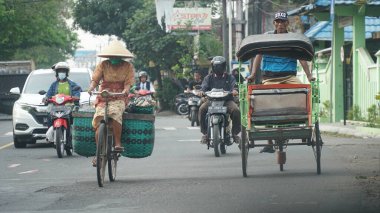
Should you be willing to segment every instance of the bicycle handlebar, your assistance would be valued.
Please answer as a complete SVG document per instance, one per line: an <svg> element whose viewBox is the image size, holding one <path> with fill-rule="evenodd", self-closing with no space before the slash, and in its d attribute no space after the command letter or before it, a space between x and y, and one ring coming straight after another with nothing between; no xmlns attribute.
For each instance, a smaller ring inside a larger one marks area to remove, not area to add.
<svg viewBox="0 0 380 213"><path fill-rule="evenodd" d="M112 96L113 97L120 96L124 96L127 94L123 93L117 92L119 93L113 92L109 92L108 90L104 90L100 92L95 92L97 91L92 92L92 94L97 95L99 95L105 98L108 97Z"/></svg>

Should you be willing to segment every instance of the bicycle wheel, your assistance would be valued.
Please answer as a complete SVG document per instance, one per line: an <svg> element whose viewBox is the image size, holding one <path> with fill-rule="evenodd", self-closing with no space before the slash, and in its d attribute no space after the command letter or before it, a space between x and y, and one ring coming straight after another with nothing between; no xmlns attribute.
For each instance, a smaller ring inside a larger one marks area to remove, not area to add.
<svg viewBox="0 0 380 213"><path fill-rule="evenodd" d="M63 140L64 136L62 130L62 128L60 127L55 129L55 137L54 141L56 146L56 150L58 158L62 158L64 155L65 148L65 144Z"/></svg>
<svg viewBox="0 0 380 213"><path fill-rule="evenodd" d="M247 136L246 127L242 126L242 137L239 146L240 146L242 162L242 167L243 177L247 177L247 162L249 150L249 141Z"/></svg>
<svg viewBox="0 0 380 213"><path fill-rule="evenodd" d="M97 166L97 179L99 187L103 187L105 174L105 169L107 161L107 155L106 136L106 125L103 123L101 123L98 128L98 139L96 155Z"/></svg>
<svg viewBox="0 0 380 213"><path fill-rule="evenodd" d="M317 174L321 174L321 151L323 143L322 140L320 133L319 127L319 123L318 120L315 124L314 130L312 136L312 142L314 154L316 160L317 168Z"/></svg>
<svg viewBox="0 0 380 213"><path fill-rule="evenodd" d="M117 153L113 152L114 143L113 136L109 136L108 138L107 145L108 166L108 171L109 179L111 182L115 181L116 177L116 172L118 157Z"/></svg>

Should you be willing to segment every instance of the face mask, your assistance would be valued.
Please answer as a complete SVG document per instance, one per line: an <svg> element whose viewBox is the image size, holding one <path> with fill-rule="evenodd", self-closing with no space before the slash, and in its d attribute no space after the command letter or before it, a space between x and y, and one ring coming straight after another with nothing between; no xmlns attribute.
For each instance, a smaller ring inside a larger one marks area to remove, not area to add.
<svg viewBox="0 0 380 213"><path fill-rule="evenodd" d="M121 63L122 61L122 59L118 58L111 58L109 59L112 65L116 65Z"/></svg>
<svg viewBox="0 0 380 213"><path fill-rule="evenodd" d="M58 77L60 80L64 80L66 77L66 73L64 73L60 72L59 74L58 72Z"/></svg>

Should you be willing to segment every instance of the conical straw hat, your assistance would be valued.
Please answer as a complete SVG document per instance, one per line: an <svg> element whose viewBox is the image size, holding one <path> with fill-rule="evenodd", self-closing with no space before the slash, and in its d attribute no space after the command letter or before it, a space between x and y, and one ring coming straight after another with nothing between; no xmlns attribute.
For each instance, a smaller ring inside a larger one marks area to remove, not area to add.
<svg viewBox="0 0 380 213"><path fill-rule="evenodd" d="M109 46L105 47L102 52L97 55L100 57L108 58L111 57L115 57L132 58L134 57L132 53L127 49L124 46L122 42L117 40L114 40L110 42Z"/></svg>

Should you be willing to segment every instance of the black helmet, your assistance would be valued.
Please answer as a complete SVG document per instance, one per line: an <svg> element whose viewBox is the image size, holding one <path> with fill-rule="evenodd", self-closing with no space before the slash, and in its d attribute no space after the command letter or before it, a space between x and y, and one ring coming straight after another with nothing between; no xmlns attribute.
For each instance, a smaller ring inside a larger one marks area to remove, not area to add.
<svg viewBox="0 0 380 213"><path fill-rule="evenodd" d="M216 56L212 59L211 64L212 70L215 74L219 74L219 75L223 73L226 69L226 59L224 57L220 56Z"/></svg>

